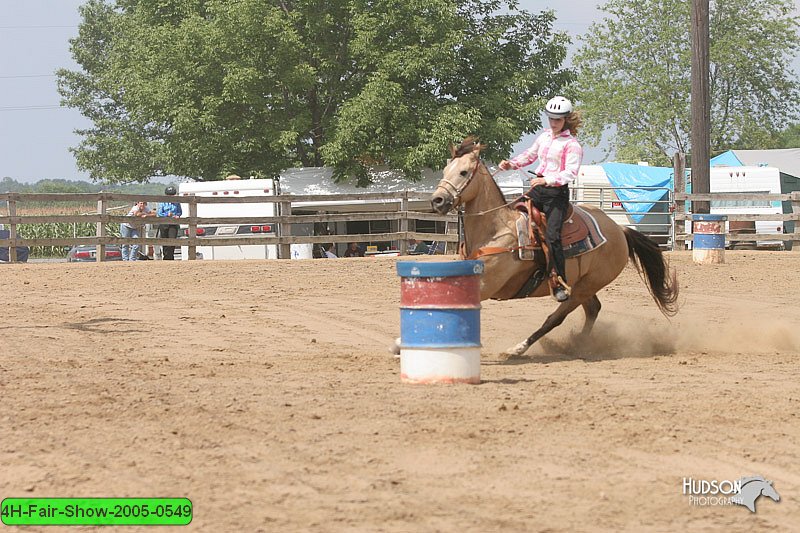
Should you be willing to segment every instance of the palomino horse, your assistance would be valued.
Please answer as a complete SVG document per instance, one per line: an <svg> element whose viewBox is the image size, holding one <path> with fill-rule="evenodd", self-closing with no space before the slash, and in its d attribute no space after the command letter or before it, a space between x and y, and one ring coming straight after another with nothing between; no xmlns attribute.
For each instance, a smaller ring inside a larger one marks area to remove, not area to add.
<svg viewBox="0 0 800 533"><path fill-rule="evenodd" d="M516 221L522 215L508 205L500 189L480 157L481 145L468 138L456 148L451 147L452 158L443 171L443 176L431 198L431 205L436 212L443 214L460 205L464 207L465 256L469 258L480 256L486 265L481 283L481 299L511 299L540 266L533 261L520 259L515 251L517 246ZM678 285L674 274L669 268L658 245L640 232L617 224L598 208L585 205L581 207L593 215L608 241L585 254L566 260L567 281L571 284L571 297L566 301L561 303L538 330L520 343L505 352L509 355L521 355L536 341L562 323L566 316L578 307L583 306L586 318L581 334L587 336L596 321L601 305L597 295L598 291L613 281L622 271L630 259L641 275L658 307L665 316L673 316L677 311ZM548 296L550 292L548 284L543 283L530 295L535 297ZM488 256L478 250L492 250Z"/></svg>

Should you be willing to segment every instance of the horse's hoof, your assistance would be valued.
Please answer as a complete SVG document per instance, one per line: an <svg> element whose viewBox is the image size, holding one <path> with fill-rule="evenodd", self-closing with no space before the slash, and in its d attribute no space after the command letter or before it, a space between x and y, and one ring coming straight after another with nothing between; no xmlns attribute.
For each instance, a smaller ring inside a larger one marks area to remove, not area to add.
<svg viewBox="0 0 800 533"><path fill-rule="evenodd" d="M529 347L527 343L523 341L505 351L504 354L510 357L519 356L525 353Z"/></svg>
<svg viewBox="0 0 800 533"><path fill-rule="evenodd" d="M400 339L399 337L395 339L394 343L390 346L388 350L390 354L391 354L396 358L400 356Z"/></svg>

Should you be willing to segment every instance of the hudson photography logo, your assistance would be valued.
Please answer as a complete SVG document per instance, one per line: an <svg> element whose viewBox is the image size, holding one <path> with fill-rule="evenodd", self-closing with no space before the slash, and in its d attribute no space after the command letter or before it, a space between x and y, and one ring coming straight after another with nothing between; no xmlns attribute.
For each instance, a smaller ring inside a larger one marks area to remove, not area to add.
<svg viewBox="0 0 800 533"><path fill-rule="evenodd" d="M756 500L762 495L770 498L776 502L780 502L780 496L773 486L772 482L761 476L753 476L749 477L743 477L737 480L727 480L683 478L682 483L682 493L688 497L690 505L697 506L726 506L741 505L747 507L751 512L756 513Z"/></svg>

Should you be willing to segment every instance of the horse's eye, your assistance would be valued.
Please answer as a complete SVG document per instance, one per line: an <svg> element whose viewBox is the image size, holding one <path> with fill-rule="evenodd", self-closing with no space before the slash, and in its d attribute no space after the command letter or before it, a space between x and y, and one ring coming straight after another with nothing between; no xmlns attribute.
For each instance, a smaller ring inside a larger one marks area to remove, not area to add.
<svg viewBox="0 0 800 533"><path fill-rule="evenodd" d="M460 173L460 174L462 177L466 177L468 173L466 170L462 170Z"/></svg>

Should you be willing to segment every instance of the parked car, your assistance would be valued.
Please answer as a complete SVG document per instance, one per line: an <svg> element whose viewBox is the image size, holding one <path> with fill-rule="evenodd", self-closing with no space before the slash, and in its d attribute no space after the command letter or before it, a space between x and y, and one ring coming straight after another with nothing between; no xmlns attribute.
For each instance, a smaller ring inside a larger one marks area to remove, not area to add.
<svg viewBox="0 0 800 533"><path fill-rule="evenodd" d="M69 251L67 255L67 262L91 262L96 261L96 245L74 245ZM121 250L119 246L110 244L105 246L105 261L118 261L122 260Z"/></svg>
<svg viewBox="0 0 800 533"><path fill-rule="evenodd" d="M29 247L25 246L16 246L17 262L27 262L29 255ZM9 262L9 247L0 247L0 262ZM9 230L4 229L0 225L0 239L8 239L10 234Z"/></svg>

